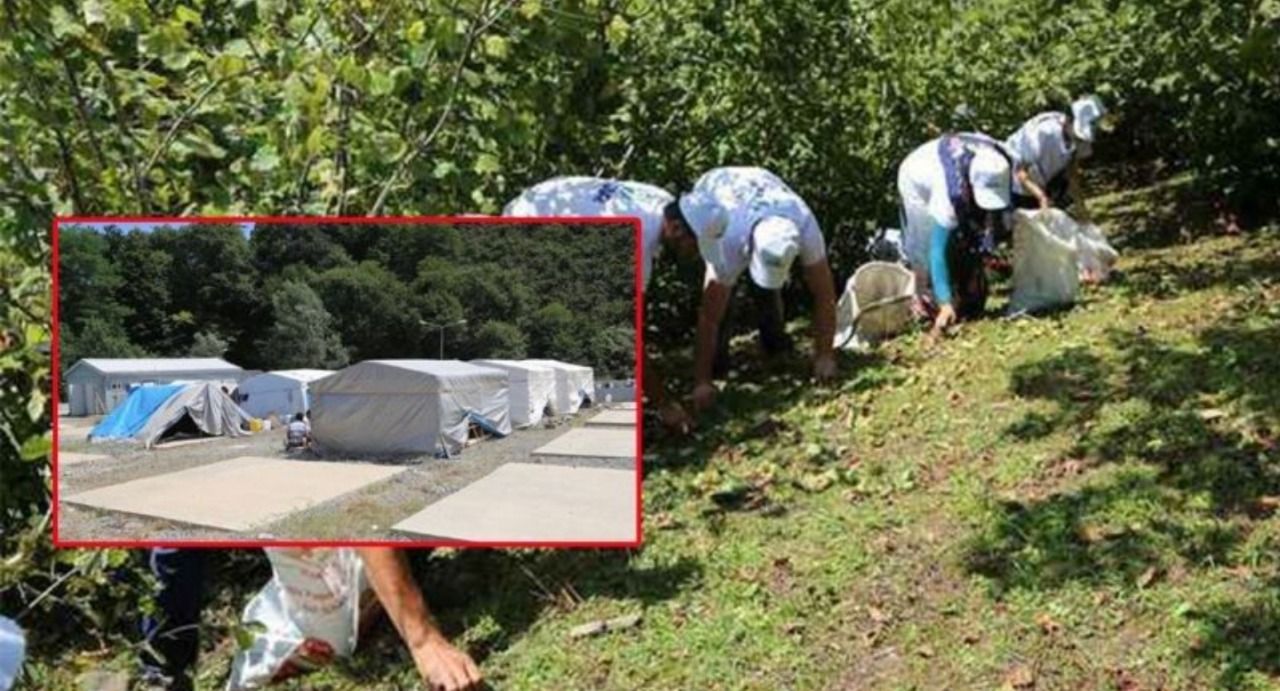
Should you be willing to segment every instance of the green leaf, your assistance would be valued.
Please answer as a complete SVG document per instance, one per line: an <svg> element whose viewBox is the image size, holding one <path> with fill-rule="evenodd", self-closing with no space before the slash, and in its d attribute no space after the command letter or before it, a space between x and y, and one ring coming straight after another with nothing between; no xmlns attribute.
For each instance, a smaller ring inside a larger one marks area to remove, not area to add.
<svg viewBox="0 0 1280 691"><path fill-rule="evenodd" d="M202 26L203 22L202 17L200 13L184 5L179 5L174 12L174 19L179 23L198 27Z"/></svg>
<svg viewBox="0 0 1280 691"><path fill-rule="evenodd" d="M81 10L84 21L87 26L105 23L106 19L105 9L101 0L84 0L81 6Z"/></svg>
<svg viewBox="0 0 1280 691"><path fill-rule="evenodd" d="M509 45L506 39L500 36L492 35L484 38L484 52L491 57L500 58L504 58L508 56L509 52Z"/></svg>
<svg viewBox="0 0 1280 691"><path fill-rule="evenodd" d="M542 10L542 5L541 0L524 0L521 5L518 11L525 19L532 19L538 16Z"/></svg>
<svg viewBox="0 0 1280 691"><path fill-rule="evenodd" d="M306 142L306 150L309 155L315 155L320 153L324 150L328 134L328 130L323 126L317 126L309 132Z"/></svg>
<svg viewBox="0 0 1280 691"><path fill-rule="evenodd" d="M475 172L483 175L498 172L501 168L501 164L499 160L495 155L488 153L482 153L475 161L473 168Z"/></svg>
<svg viewBox="0 0 1280 691"><path fill-rule="evenodd" d="M277 167L281 161L277 150L275 146L269 144L258 148L250 162L250 169L256 172L269 172Z"/></svg>
<svg viewBox="0 0 1280 691"><path fill-rule="evenodd" d="M75 36L83 35L83 27L76 22L74 17L64 8L60 5L56 4L51 8L49 15L52 30L55 37L60 39L70 35Z"/></svg>
<svg viewBox="0 0 1280 691"><path fill-rule="evenodd" d="M444 160L437 163L433 170L433 177L440 179L445 177L457 171L458 167L452 161Z"/></svg>
<svg viewBox="0 0 1280 691"><path fill-rule="evenodd" d="M415 20L405 31L404 37L407 41L415 44L421 42L426 32L426 26L424 20Z"/></svg>
<svg viewBox="0 0 1280 691"><path fill-rule="evenodd" d="M46 456L50 453L52 446L50 435L46 434L28 438L22 445L20 452L22 459L28 461L36 460Z"/></svg>
<svg viewBox="0 0 1280 691"><path fill-rule="evenodd" d="M238 38L230 41L223 47L223 53L243 58L251 56L253 53L251 45L247 40Z"/></svg>
<svg viewBox="0 0 1280 691"><path fill-rule="evenodd" d="M625 42L629 35L630 27L629 23L620 15L615 15L606 27L606 37L609 42L614 45L619 45Z"/></svg>
<svg viewBox="0 0 1280 691"><path fill-rule="evenodd" d="M44 392L38 389L31 391L31 396L27 406L27 413L29 418L34 422L40 420L45 414L46 406L48 398Z"/></svg>

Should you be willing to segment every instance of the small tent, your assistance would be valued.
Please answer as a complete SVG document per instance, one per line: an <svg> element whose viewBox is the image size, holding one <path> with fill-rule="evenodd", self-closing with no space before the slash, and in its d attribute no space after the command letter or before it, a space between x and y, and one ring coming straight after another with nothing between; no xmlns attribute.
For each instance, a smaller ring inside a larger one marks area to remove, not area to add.
<svg viewBox="0 0 1280 691"><path fill-rule="evenodd" d="M98 423L89 434L90 441L133 440L150 447L161 439L179 434L199 434L211 436L242 436L248 434L243 428L251 417L238 407L217 384L210 382L137 386L125 400Z"/></svg>
<svg viewBox="0 0 1280 691"><path fill-rule="evenodd" d="M551 368L556 371L556 391L552 403L552 411L558 415L568 415L576 413L585 401L589 401L594 394L594 376L592 368L554 360L542 359L528 359L520 362L527 364Z"/></svg>
<svg viewBox="0 0 1280 691"><path fill-rule="evenodd" d="M259 374L242 381L237 388L237 401L243 410L258 418L264 418L273 415L283 420L309 409L309 383L334 373L329 370L303 369L273 371Z"/></svg>
<svg viewBox="0 0 1280 691"><path fill-rule="evenodd" d="M473 364L500 369L508 372L510 378L509 399L512 424L518 427L525 427L537 424L541 421L545 410L551 404L555 393L556 381L556 371L548 367L512 360L485 359L472 361Z"/></svg>
<svg viewBox="0 0 1280 691"><path fill-rule="evenodd" d="M310 384L313 436L323 449L362 455L443 453L447 455L459 452L466 442L471 422L491 432L505 436L512 431L508 399L509 375L503 370L452 360L369 360L353 365Z"/></svg>

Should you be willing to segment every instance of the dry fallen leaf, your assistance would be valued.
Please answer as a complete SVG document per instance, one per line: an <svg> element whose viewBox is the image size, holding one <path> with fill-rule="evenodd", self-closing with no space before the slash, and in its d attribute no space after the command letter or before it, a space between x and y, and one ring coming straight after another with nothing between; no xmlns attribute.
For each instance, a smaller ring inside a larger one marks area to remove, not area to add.
<svg viewBox="0 0 1280 691"><path fill-rule="evenodd" d="M923 645L916 651L920 657L928 659L933 657L935 653L934 649L928 645Z"/></svg>
<svg viewBox="0 0 1280 691"><path fill-rule="evenodd" d="M1150 567L1137 578L1136 584L1138 588L1143 589L1150 585L1154 581L1158 574L1156 567Z"/></svg>
<svg viewBox="0 0 1280 691"><path fill-rule="evenodd" d="M1017 664L1005 675L1005 686L1014 689L1023 689L1035 687L1035 673L1031 668L1023 664Z"/></svg>
<svg viewBox="0 0 1280 691"><path fill-rule="evenodd" d="M883 624L891 620L891 616L879 608L872 606L868 606L867 609L868 615L871 619L873 621L878 624Z"/></svg>
<svg viewBox="0 0 1280 691"><path fill-rule="evenodd" d="M1053 635L1061 631L1062 626L1046 613L1042 613L1036 616L1035 621L1044 634L1049 635Z"/></svg>

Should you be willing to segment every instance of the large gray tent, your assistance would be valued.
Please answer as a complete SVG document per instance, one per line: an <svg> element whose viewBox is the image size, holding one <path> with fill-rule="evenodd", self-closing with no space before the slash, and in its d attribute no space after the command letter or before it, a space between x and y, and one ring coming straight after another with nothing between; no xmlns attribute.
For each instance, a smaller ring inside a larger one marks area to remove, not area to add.
<svg viewBox="0 0 1280 691"><path fill-rule="evenodd" d="M310 384L313 434L317 443L326 450L362 455L457 453L465 446L470 422L502 435L511 433L508 372L454 360L372 360L361 362Z"/></svg>
<svg viewBox="0 0 1280 691"><path fill-rule="evenodd" d="M73 416L102 415L113 409L124 400L135 386L145 384L166 384L178 381L210 381L232 389L245 373L241 368L218 358L144 358L132 359L89 358L78 361L61 376L68 389L69 414Z"/></svg>

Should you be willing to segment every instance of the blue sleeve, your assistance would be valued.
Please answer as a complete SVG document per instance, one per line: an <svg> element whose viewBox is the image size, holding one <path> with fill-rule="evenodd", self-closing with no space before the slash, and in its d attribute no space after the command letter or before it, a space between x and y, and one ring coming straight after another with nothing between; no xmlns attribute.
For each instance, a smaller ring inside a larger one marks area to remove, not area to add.
<svg viewBox="0 0 1280 691"><path fill-rule="evenodd" d="M951 230L935 222L931 231L929 256L930 280L934 295L939 305L948 304L952 302L951 283L947 260L947 246Z"/></svg>

